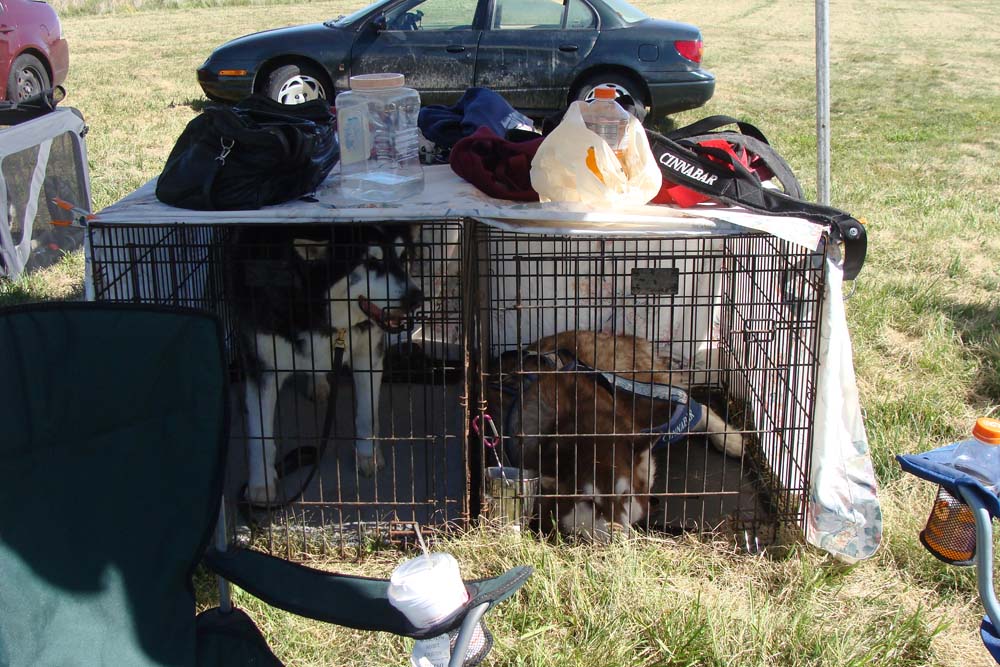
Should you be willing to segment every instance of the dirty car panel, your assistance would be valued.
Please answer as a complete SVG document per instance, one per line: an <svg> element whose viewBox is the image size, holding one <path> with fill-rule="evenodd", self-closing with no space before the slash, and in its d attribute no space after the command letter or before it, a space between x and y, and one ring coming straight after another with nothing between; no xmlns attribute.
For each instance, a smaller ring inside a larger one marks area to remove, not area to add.
<svg viewBox="0 0 1000 667"><path fill-rule="evenodd" d="M378 72L403 72L407 85L419 90L423 104L453 104L469 86L483 86L499 92L516 108L535 116L563 109L577 94L604 79L633 82L639 97L645 101L653 115L677 112L702 106L714 94L715 76L700 67L700 59L683 56L676 45L681 42L701 44L701 31L689 24L650 18L623 0L381 0L350 15L324 23L271 30L241 37L217 48L198 70L198 81L212 100L234 102L254 92L264 92L269 76L281 65L296 64L327 75L328 99L347 88L350 75Z"/></svg>

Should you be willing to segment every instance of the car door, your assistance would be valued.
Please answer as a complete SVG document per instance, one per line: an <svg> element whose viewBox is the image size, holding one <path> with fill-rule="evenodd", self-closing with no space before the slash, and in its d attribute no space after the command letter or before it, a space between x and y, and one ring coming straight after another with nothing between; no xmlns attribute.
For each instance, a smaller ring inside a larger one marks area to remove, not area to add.
<svg viewBox="0 0 1000 667"><path fill-rule="evenodd" d="M405 74L407 85L420 91L422 104L451 104L473 84L476 62L476 52L481 34L477 21L478 0L404 0L373 20L361 33L352 47L351 74L397 72Z"/></svg>
<svg viewBox="0 0 1000 667"><path fill-rule="evenodd" d="M596 12L583 0L494 0L491 7L490 18L479 45L475 85L491 88L506 98L513 106L526 111L557 110L565 105L572 77L578 65L589 55L598 37L599 21Z"/></svg>
<svg viewBox="0 0 1000 667"><path fill-rule="evenodd" d="M0 0L0 99L5 99L8 76L12 58L14 54L12 40L14 35L13 12L9 12L7 8L5 0Z"/></svg>

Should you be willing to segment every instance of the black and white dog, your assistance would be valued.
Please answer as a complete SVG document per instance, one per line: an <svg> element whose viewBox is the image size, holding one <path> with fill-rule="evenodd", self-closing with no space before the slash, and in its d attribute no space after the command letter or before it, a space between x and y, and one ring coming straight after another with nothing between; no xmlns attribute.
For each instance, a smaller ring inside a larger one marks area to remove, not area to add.
<svg viewBox="0 0 1000 667"><path fill-rule="evenodd" d="M376 438L386 334L405 331L410 313L421 305L424 296L407 271L414 229L408 225L366 225L314 226L247 225L241 229L228 270L229 288L243 342L245 360L249 474L247 498L252 504L267 505L278 501L275 455L274 421L279 388L295 372L313 372L315 394L328 392L326 376L332 369L336 338L343 338L346 347L342 362L353 370L355 405L355 454L360 473L373 477L384 463Z"/></svg>

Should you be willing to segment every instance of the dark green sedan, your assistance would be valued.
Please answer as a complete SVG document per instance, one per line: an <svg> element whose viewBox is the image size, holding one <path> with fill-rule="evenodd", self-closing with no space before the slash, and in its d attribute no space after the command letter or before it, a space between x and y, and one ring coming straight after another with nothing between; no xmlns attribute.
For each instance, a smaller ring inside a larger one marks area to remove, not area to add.
<svg viewBox="0 0 1000 667"><path fill-rule="evenodd" d="M698 107L712 98L715 76L700 67L703 45L700 30L689 24L651 18L623 0L383 0L331 21L266 31L238 38L218 47L197 71L198 80L206 95L214 101L236 101L256 91L291 105L315 98L333 99L336 93L347 89L350 75L395 71L406 75L406 85L419 90L423 104L452 104L471 86L491 88L528 115L540 116L564 108L571 100L590 99L596 86L611 85L645 105L655 117Z"/></svg>

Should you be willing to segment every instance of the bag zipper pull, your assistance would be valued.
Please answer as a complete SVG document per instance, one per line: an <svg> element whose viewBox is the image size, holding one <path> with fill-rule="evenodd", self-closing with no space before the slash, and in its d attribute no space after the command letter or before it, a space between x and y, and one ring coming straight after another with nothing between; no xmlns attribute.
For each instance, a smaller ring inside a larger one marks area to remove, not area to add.
<svg viewBox="0 0 1000 667"><path fill-rule="evenodd" d="M235 141L234 139L229 139L228 146L226 137L221 137L220 141L222 148L221 154L214 159L220 163L220 165L224 165L227 157L230 153L234 145Z"/></svg>

